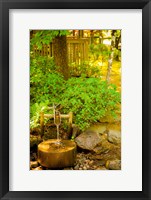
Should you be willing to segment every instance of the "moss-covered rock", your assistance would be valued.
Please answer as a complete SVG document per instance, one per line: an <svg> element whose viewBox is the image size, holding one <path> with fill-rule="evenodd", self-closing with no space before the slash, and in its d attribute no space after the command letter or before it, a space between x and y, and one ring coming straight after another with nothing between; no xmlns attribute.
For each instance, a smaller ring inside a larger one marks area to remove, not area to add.
<svg viewBox="0 0 151 200"><path fill-rule="evenodd" d="M30 148L31 148L36 145L38 145L41 141L42 143L42 140L40 136L30 135Z"/></svg>

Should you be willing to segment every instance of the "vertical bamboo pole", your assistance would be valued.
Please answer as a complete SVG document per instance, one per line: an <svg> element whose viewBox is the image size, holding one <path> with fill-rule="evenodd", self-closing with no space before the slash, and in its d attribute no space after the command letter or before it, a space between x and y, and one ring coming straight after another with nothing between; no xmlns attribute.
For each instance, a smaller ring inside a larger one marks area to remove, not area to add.
<svg viewBox="0 0 151 200"><path fill-rule="evenodd" d="M70 135L72 128L73 114L71 111L68 115L69 115L69 123L68 134Z"/></svg>
<svg viewBox="0 0 151 200"><path fill-rule="evenodd" d="M71 111L69 114L69 124L73 125L72 124L73 118L73 113Z"/></svg>
<svg viewBox="0 0 151 200"><path fill-rule="evenodd" d="M44 132L44 113L42 111L40 114L40 120L41 134L41 138L43 136Z"/></svg>

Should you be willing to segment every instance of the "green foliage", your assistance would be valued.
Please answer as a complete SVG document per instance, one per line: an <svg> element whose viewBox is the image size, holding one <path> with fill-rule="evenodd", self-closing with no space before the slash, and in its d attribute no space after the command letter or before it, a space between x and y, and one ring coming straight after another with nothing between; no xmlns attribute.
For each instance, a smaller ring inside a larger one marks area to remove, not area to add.
<svg viewBox="0 0 151 200"><path fill-rule="evenodd" d="M57 67L56 67L52 58L46 57L38 57L34 58L31 58L30 75L30 97L31 103L36 103L45 102L47 99L50 103L57 102L58 100L58 98L63 89L64 80L62 75L56 72Z"/></svg>
<svg viewBox="0 0 151 200"><path fill-rule="evenodd" d="M76 77L82 76L89 77L100 77L101 75L100 66L94 66L96 65L89 63L91 62L84 61L86 62L84 62L80 65L76 66L75 63L72 63L71 67L70 68L70 72L71 76Z"/></svg>
<svg viewBox="0 0 151 200"><path fill-rule="evenodd" d="M102 56L102 60L108 59L108 58L111 53L111 51L110 51L108 46L104 44L91 44L90 47L90 52L93 56L95 60L99 58L99 56Z"/></svg>
<svg viewBox="0 0 151 200"><path fill-rule="evenodd" d="M115 38L116 37L120 37L121 35L121 30L116 30L114 33Z"/></svg>
<svg viewBox="0 0 151 200"><path fill-rule="evenodd" d="M35 73L37 73L37 71L34 71L39 69L43 71L43 73L45 73L55 71L58 69L54 62L53 57L41 56L39 56L39 55L35 57L32 54L30 58L30 66L32 71L30 72Z"/></svg>
<svg viewBox="0 0 151 200"><path fill-rule="evenodd" d="M67 113L72 110L74 117L74 123L75 123L79 126L81 130L83 130L91 124L99 120L99 119L108 115L116 116L117 105L120 101L120 94L116 91L116 87L113 85L109 85L104 81L102 81L98 78L86 78L80 77L82 78L71 78L67 81L66 85L66 89L62 95L61 98L61 102L60 102L63 107L63 112Z"/></svg>
<svg viewBox="0 0 151 200"><path fill-rule="evenodd" d="M114 56L115 61L116 60L120 60L119 59L121 56L121 51L115 48L114 51L114 55L113 53Z"/></svg>
<svg viewBox="0 0 151 200"><path fill-rule="evenodd" d="M32 50L34 44L35 45L39 48L37 49L40 49L42 48L42 44L50 44L55 37L60 36L68 35L69 33L69 31L67 30L40 30L42 31L37 31L33 38L30 41L31 48Z"/></svg>
<svg viewBox="0 0 151 200"><path fill-rule="evenodd" d="M39 122L40 117L40 113L41 111L46 112L47 110L48 105L49 107L49 102L48 100L44 102L31 104L30 109L30 128L34 128L40 125L40 120Z"/></svg>
<svg viewBox="0 0 151 200"><path fill-rule="evenodd" d="M40 56L35 57L31 56L30 65L30 127L33 128L39 126L39 119L40 113L43 109L44 112L48 106L53 106L51 105L55 102L56 103L60 101L59 99L63 89L64 81L62 75L56 72L57 68L57 67L54 63L53 58Z"/></svg>
<svg viewBox="0 0 151 200"><path fill-rule="evenodd" d="M106 116L111 115L116 118L116 112L118 109L118 103L120 103L120 94L116 91L116 87L113 85L109 85L104 81L99 78L87 78L85 73L81 74L81 77L77 78L70 78L66 82L60 74L56 72L57 67L56 67L52 58L37 57L33 58L31 55L30 78L30 96L31 100L30 113L30 122L31 128L35 127L39 125L39 115L42 109L45 111L47 106L52 106L53 103L57 103L61 105L62 110L61 108L60 112L65 114L72 111L74 118L74 123L78 125L82 131L91 124ZM91 75L93 76L94 71Z"/></svg>

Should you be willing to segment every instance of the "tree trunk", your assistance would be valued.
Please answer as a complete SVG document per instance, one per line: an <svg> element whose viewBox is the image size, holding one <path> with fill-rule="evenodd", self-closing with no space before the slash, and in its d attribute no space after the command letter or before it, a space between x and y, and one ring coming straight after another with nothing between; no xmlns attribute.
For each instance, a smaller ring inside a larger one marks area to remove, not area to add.
<svg viewBox="0 0 151 200"><path fill-rule="evenodd" d="M110 77L112 68L113 56L113 51L109 57L108 62L107 76L106 77L107 83L111 82L110 81Z"/></svg>
<svg viewBox="0 0 151 200"><path fill-rule="evenodd" d="M95 43L94 42L94 34L93 30L90 30L90 32L91 44Z"/></svg>
<svg viewBox="0 0 151 200"><path fill-rule="evenodd" d="M118 49L118 45L119 45L121 39L121 35L118 37L116 37L115 42L115 48Z"/></svg>
<svg viewBox="0 0 151 200"><path fill-rule="evenodd" d="M121 34L120 36L115 38L115 48L120 51L119 49L119 45L121 38ZM115 59L117 60L115 61L119 61L119 55L117 55Z"/></svg>
<svg viewBox="0 0 151 200"><path fill-rule="evenodd" d="M112 38L111 42L111 46L110 50L111 48L111 53L109 57L108 62L107 76L106 77L107 83L110 83L110 78L112 67L113 58L114 54L113 52L115 44L115 42L114 29L111 34Z"/></svg>
<svg viewBox="0 0 151 200"><path fill-rule="evenodd" d="M59 68L59 72L61 72L66 80L69 78L69 72L68 61L67 46L66 36L58 36L54 38L54 59L55 63Z"/></svg>

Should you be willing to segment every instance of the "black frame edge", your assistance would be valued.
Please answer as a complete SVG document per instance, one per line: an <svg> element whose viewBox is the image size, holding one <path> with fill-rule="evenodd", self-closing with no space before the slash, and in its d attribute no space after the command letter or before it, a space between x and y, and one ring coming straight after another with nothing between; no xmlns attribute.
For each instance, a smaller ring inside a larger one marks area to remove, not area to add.
<svg viewBox="0 0 151 200"><path fill-rule="evenodd" d="M42 199L54 199L58 200L65 199L72 199L79 200L88 198L96 200L96 198L112 200L117 198L130 199L137 199L142 200L151 199L151 174L150 172L151 162L150 158L151 154L151 148L149 145L151 138L149 131L151 130L151 122L150 124L151 116L151 78L151 68L150 70L151 60L150 56L151 48L151 22L151 1L149 0L133 0L129 1L125 0L110 0L105 1L97 0L93 2L90 0L86 1L90 3L86 6L84 1L81 2L81 4L77 1L73 1L73 3L69 0L60 4L46 0L42 2L42 0L21 0L5 0L1 0L0 9L0 27L2 31L0 31L0 41L2 45L0 49L0 60L1 64L0 71L0 79L2 82L0 85L0 112L0 127L1 131L0 136L0 157L2 162L0 162L0 175L1 179L0 186L0 199L22 199L27 200ZM49 7L51 3L51 9L58 8L60 9L65 8L78 8L80 4L80 8L97 8L100 4L102 9L107 8L111 9L118 8L132 9L135 8L142 8L143 16L143 46L142 44L143 52L143 118L143 133L147 133L143 137L143 192L76 192L59 192L58 194L55 192L10 192L9 189L9 58L9 14L9 9L15 8L19 9L23 8L30 9L33 7L44 9ZM35 6L34 2L38 2ZM110 5L107 3L111 3Z"/></svg>
<svg viewBox="0 0 151 200"><path fill-rule="evenodd" d="M2 63L1 67L2 72L2 76L1 78L2 82L1 89L2 87L1 95L2 93L1 101L2 99L1 110L2 110L1 117L2 115L1 124L2 131L1 129L1 140L0 147L2 148L1 151L1 161L2 159L1 166L1 175L2 181L1 185L2 189L1 193L2 195L6 194L9 190L9 23L7 25L4 19L8 20L9 21L9 10L4 9L3 4L2 5L2 13L1 11L2 19L1 27L2 33L1 31L2 37L2 43L1 59Z"/></svg>
<svg viewBox="0 0 151 200"><path fill-rule="evenodd" d="M149 137L150 137L149 132L150 128L149 127L150 125L149 120L150 112L148 108L150 108L150 100L149 96L150 94L149 89L150 91L149 79L150 75L149 70L150 72L149 65L150 67L149 54L149 50L150 28L149 18L150 12L150 7L149 9L151 1L143 8L142 12L143 16L142 21L142 30L146 30L144 31L142 31L142 35L143 39L142 48L143 49L142 54L142 62L143 72L142 77L144 81L143 82L142 92L143 98L142 100L143 108L142 114L143 118L143 128L142 133L147 133L148 131L148 135L146 134L144 134L142 144L144 148L143 149L142 155L143 169L143 175L142 179L143 187L143 191L146 197L148 196L150 192L149 185L149 178L150 180L149 173L149 140L150 142Z"/></svg>

